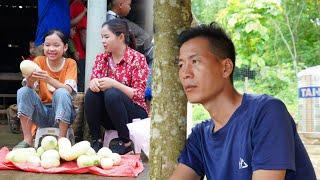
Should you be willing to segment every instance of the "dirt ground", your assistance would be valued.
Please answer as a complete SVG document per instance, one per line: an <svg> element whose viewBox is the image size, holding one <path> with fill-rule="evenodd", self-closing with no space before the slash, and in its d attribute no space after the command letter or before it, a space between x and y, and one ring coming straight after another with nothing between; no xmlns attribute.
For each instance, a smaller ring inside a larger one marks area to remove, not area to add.
<svg viewBox="0 0 320 180"><path fill-rule="evenodd" d="M318 180L320 179L320 139L308 138L302 135L300 135L301 138L304 143L305 146L311 160L315 170L317 177Z"/></svg>

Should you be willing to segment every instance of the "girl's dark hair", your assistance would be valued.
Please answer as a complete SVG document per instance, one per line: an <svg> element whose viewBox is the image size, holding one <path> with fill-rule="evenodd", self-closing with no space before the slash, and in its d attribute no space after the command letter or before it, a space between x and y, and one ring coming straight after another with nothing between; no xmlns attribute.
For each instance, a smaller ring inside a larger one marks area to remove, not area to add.
<svg viewBox="0 0 320 180"><path fill-rule="evenodd" d="M53 30L50 30L45 34L44 39L48 36L53 35L51 34L56 34L62 41L64 45L68 44L68 37L64 35L65 34L61 31L56 29L51 29Z"/></svg>
<svg viewBox="0 0 320 180"><path fill-rule="evenodd" d="M125 39L125 44L129 46L130 48L135 49L136 49L136 43L135 38L133 34L130 30L126 21L119 18L117 18L105 22L102 26L103 27L107 25L109 30L114 34L117 36L119 36L122 34L124 35Z"/></svg>

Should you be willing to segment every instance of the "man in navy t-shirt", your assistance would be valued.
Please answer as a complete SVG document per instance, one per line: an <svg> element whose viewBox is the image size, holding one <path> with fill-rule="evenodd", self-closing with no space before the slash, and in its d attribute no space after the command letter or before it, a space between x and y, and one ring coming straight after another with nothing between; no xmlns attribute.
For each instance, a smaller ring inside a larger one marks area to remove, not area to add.
<svg viewBox="0 0 320 180"><path fill-rule="evenodd" d="M213 23L209 25L201 25L182 32L179 37L180 46L179 65L179 77L189 102L202 104L210 112L211 119L197 125L193 129L179 158L179 163L171 178L173 180L199 179L204 176L211 180L316 180L315 172L307 153L298 135L294 121L281 101L266 95L239 94L233 86L232 76L235 65L235 49L231 40L217 24Z"/></svg>

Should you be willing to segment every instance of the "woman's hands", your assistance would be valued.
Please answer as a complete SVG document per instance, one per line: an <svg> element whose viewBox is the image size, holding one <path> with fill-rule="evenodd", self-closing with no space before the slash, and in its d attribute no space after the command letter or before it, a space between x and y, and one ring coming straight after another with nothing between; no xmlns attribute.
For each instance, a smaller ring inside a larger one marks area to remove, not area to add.
<svg viewBox="0 0 320 180"><path fill-rule="evenodd" d="M34 86L36 81L42 80L43 81L49 85L53 87L51 88L55 88L51 91L48 86L48 90L52 92L56 89L60 88L64 88L67 89L70 94L71 94L73 90L71 86L69 85L64 84L60 82L52 77L51 77L47 71L39 70L38 71L34 71L30 76L26 78L27 82L27 86L31 88L35 88Z"/></svg>
<svg viewBox="0 0 320 180"><path fill-rule="evenodd" d="M101 79L96 78L92 79L89 84L89 88L94 92L97 92L104 91L113 87L114 87L117 82L117 81L113 79L108 77L103 77L105 78L99 78Z"/></svg>
<svg viewBox="0 0 320 180"><path fill-rule="evenodd" d="M27 77L26 78L26 85L31 88L33 89L34 87L35 82L39 79L32 77L32 75L31 75Z"/></svg>
<svg viewBox="0 0 320 180"><path fill-rule="evenodd" d="M107 89L114 87L116 82L117 82L117 81L113 79L108 77L103 77L105 78L102 78L98 80L99 84L99 87L101 91L105 91Z"/></svg>
<svg viewBox="0 0 320 180"><path fill-rule="evenodd" d="M99 79L97 78L95 78L91 80L89 84L90 91L91 90L94 92L100 92L99 83Z"/></svg>
<svg viewBox="0 0 320 180"><path fill-rule="evenodd" d="M42 80L50 84L51 79L52 81L52 76L51 78L47 71L39 70L40 71L36 71L32 73L32 78L36 78L37 79Z"/></svg>
<svg viewBox="0 0 320 180"><path fill-rule="evenodd" d="M39 80L42 80L50 84L51 80L52 82L52 77L50 77L47 71L40 70L38 71L34 71L31 75L26 78L27 82L27 86L31 88L34 88L34 83Z"/></svg>
<svg viewBox="0 0 320 180"><path fill-rule="evenodd" d="M134 96L134 92L137 90L133 88L119 82L113 79L108 77L103 77L105 78L99 78L101 79L96 78L92 79L89 84L89 88L94 92L98 92L108 90L106 89L114 88L118 89L128 96L130 98L132 98Z"/></svg>

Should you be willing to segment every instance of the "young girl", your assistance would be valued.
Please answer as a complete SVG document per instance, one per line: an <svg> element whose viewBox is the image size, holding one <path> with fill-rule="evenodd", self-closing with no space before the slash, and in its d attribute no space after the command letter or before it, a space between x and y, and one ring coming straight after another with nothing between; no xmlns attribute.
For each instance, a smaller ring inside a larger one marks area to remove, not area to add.
<svg viewBox="0 0 320 180"><path fill-rule="evenodd" d="M58 126L60 130L59 137L65 137L69 126L75 117L75 112L72 103L72 95L76 94L77 90L77 86L76 82L77 76L77 67L76 62L72 59L66 59L62 56L68 48L67 43L68 40L62 32L58 30L50 30L45 36L45 40L43 45L44 55L46 56L39 56L34 59L34 62L38 64L41 70L33 72L30 76L25 79L25 86L19 89L17 93L18 116L20 119L24 140L15 146L15 148L23 148L32 146L32 135L31 130L33 125L36 125L41 128L44 127L51 127ZM38 88L38 93L36 92L35 88Z"/></svg>
<svg viewBox="0 0 320 180"><path fill-rule="evenodd" d="M139 118L146 118L148 114L144 95L149 69L144 55L134 50L135 44L133 35L129 33L129 30L126 22L120 19L113 19L103 24L101 32L102 39L102 43L105 49L105 53L97 55L93 69L88 90L85 97L85 114L93 141L92 146L97 152L102 146L100 130L100 124L107 129L114 129L118 131L119 138L115 146L110 147L112 151L120 154L124 154L133 150L133 143L129 137L129 131L126 124L132 122L132 119Z"/></svg>

